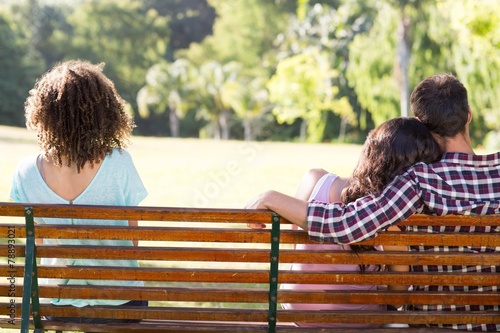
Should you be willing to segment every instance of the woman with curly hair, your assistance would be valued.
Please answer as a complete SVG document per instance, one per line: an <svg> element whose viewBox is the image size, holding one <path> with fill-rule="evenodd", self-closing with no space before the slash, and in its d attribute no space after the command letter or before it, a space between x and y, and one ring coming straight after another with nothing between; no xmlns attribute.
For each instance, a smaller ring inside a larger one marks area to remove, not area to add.
<svg viewBox="0 0 500 333"><path fill-rule="evenodd" d="M124 110L124 101L117 92L112 81L102 73L103 64L95 65L87 61L71 60L57 65L42 76L36 83L25 103L26 124L28 129L36 130L41 153L26 158L19 163L14 173L10 197L17 202L67 204L133 206L137 205L147 196L147 192L128 152L125 150L134 125L132 118ZM139 264L134 260L105 260L42 258L42 265L122 266L135 267ZM55 219L34 218L37 224L61 224L82 225L95 224L125 226L137 225L137 221L125 221L70 219L59 218ZM51 299L53 305L70 305L78 307L101 305L148 305L144 302L116 300ZM138 245L129 241L101 240L83 240L45 239L43 244L58 245L72 244L95 245L131 246ZM67 279L63 280L53 279L41 283L76 285L80 284L95 285L112 285L143 286L141 281L110 281ZM56 318L62 320L81 320L78 318Z"/></svg>
<svg viewBox="0 0 500 333"><path fill-rule="evenodd" d="M360 158L351 178L343 178L322 169L311 169L302 179L295 197L304 200L326 202L351 202L366 195L373 194L381 191L392 180L397 176L404 173L407 168L418 162L430 163L439 159L441 155L439 147L426 126L414 118L396 118L385 122L369 133L361 152ZM282 304L283 308L297 310L305 309L314 310L342 310L346 311L367 310L385 310L387 305L373 304ZM374 265L318 264L293 264L291 270L314 271L375 271L382 270L381 266ZM386 286L362 285L341 285L335 284L313 285L304 285L284 284L280 288L299 290L315 289L324 290L371 290ZM295 249L340 250L348 250L356 252L365 251L384 251L381 247L357 245L327 244L296 244ZM311 327L374 327L367 324L313 324L297 323L298 326ZM408 266L389 266L390 270L408 271ZM405 247L390 247L391 250L407 251ZM406 286L390 286L391 289L406 289ZM398 231L397 227L391 227L391 230Z"/></svg>

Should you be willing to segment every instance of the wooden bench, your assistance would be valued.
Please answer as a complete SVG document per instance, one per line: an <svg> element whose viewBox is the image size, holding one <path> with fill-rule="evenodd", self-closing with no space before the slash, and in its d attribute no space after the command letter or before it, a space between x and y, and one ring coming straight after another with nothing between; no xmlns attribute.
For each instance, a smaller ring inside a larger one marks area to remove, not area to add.
<svg viewBox="0 0 500 333"><path fill-rule="evenodd" d="M279 283L320 283L390 285L394 284L471 285L499 285L499 273L474 274L386 272L298 272L289 270L289 263L399 264L500 265L500 253L465 254L461 253L365 252L357 254L340 251L300 251L291 249L291 244L309 243L307 233L290 229L290 224L271 212L236 209L198 209L155 207L113 207L0 203L0 297L0 328L21 328L21 332L28 332L28 327L38 333L43 330L102 332L354 332L362 329L294 327L293 322L364 323L386 324L403 323L413 325L455 323L500 323L500 314L487 311L467 312L369 311L302 311L281 309L280 303L431 304L500 304L498 292L471 293L392 291L305 291L279 290ZM437 245L471 245L500 246L500 236L493 234L430 234L395 232L385 232L363 244L400 245L418 244ZM138 259L142 265L138 268L121 267L49 266L37 265L37 259L43 257L106 259ZM149 307L61 307L39 302L39 298L56 298L149 300ZM51 225L33 225L33 216L43 217L124 219L140 221L138 227ZM500 225L500 215L467 217L461 216L434 217L417 215L403 223L415 225ZM139 247L65 246L35 245L35 238L139 240ZM37 285L39 278L68 278L145 281L145 287L100 287L85 285ZM143 319L136 323L78 324L47 320L42 316ZM447 328L397 328L381 327L370 332L449 332ZM257 230L247 228L246 223L267 223L267 229Z"/></svg>

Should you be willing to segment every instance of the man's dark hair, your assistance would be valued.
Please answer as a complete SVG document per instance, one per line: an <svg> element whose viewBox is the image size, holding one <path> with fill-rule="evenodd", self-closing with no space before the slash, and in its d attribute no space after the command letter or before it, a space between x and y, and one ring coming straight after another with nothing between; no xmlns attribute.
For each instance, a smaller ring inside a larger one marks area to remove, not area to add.
<svg viewBox="0 0 500 333"><path fill-rule="evenodd" d="M451 137L464 132L468 118L469 107L466 87L456 78L450 74L439 74L427 78L417 85L411 95L410 102L411 108L414 114L419 120L425 124L430 131L444 138Z"/></svg>

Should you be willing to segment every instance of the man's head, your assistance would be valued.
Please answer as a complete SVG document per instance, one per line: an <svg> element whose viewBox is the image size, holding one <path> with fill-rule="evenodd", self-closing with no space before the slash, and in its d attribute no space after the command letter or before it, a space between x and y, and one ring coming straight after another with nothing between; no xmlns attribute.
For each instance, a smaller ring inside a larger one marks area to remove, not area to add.
<svg viewBox="0 0 500 333"><path fill-rule="evenodd" d="M459 80L452 75L448 74L439 74L424 79L414 90L411 95L410 102L413 113L421 122L425 124L432 133L440 137L444 140L455 137L459 134L466 134L467 125L470 121L470 113L466 88Z"/></svg>

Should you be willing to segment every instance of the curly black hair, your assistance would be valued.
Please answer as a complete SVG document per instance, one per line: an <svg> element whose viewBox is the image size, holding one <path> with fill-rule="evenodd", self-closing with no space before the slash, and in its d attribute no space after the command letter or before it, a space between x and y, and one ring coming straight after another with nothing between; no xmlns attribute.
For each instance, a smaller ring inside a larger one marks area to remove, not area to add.
<svg viewBox="0 0 500 333"><path fill-rule="evenodd" d="M122 149L126 147L134 125L133 119L125 111L125 102L117 92L112 81L104 75L103 71L104 64L95 65L89 62L80 60L72 60L58 64L38 79L34 87L30 92L25 104L26 127L38 131L38 143L43 152L51 155L55 164L61 166L64 160L68 167L75 164L79 173L87 162L92 168L95 163L100 163L106 155L112 153L113 148Z"/></svg>

